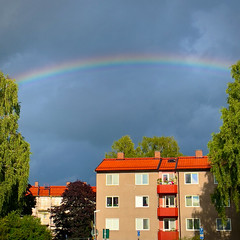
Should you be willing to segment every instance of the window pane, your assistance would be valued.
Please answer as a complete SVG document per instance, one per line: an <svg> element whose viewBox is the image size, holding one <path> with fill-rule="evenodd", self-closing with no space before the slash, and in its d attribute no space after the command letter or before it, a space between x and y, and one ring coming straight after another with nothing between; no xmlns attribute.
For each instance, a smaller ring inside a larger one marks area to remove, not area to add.
<svg viewBox="0 0 240 240"><path fill-rule="evenodd" d="M200 205L199 202L199 196L193 196L193 206L199 206Z"/></svg>
<svg viewBox="0 0 240 240"><path fill-rule="evenodd" d="M142 177L142 184L148 184L148 175L147 174L143 174Z"/></svg>
<svg viewBox="0 0 240 240"><path fill-rule="evenodd" d="M225 225L225 230L231 230L231 223L230 219L227 219L226 226Z"/></svg>
<svg viewBox="0 0 240 240"><path fill-rule="evenodd" d="M186 206L192 206L192 196L186 196Z"/></svg>
<svg viewBox="0 0 240 240"><path fill-rule="evenodd" d="M119 175L118 174L114 174L113 177L113 185L118 185L119 183Z"/></svg>
<svg viewBox="0 0 240 240"><path fill-rule="evenodd" d="M136 207L142 207L142 205L143 201L141 196L137 196L135 197L136 205L135 203Z"/></svg>
<svg viewBox="0 0 240 240"><path fill-rule="evenodd" d="M112 205L112 197L107 197L107 207L111 207Z"/></svg>
<svg viewBox="0 0 240 240"><path fill-rule="evenodd" d="M168 178L168 174L163 174L163 182L170 180Z"/></svg>
<svg viewBox="0 0 240 240"><path fill-rule="evenodd" d="M193 229L193 220L191 219L187 219L187 229Z"/></svg>
<svg viewBox="0 0 240 240"><path fill-rule="evenodd" d="M198 219L194 219L194 228L195 230L200 228L200 220Z"/></svg>
<svg viewBox="0 0 240 240"><path fill-rule="evenodd" d="M143 206L148 206L148 197L143 197Z"/></svg>
<svg viewBox="0 0 240 240"><path fill-rule="evenodd" d="M170 202L170 206L173 207L174 205L174 201L175 197L174 196L170 196L169 198Z"/></svg>
<svg viewBox="0 0 240 240"><path fill-rule="evenodd" d="M113 197L113 206L116 206L114 207L118 206L118 197Z"/></svg>
<svg viewBox="0 0 240 240"><path fill-rule="evenodd" d="M119 230L119 219L112 219L112 230Z"/></svg>
<svg viewBox="0 0 240 240"><path fill-rule="evenodd" d="M223 230L223 226L222 221L221 219L217 219L217 230Z"/></svg>
<svg viewBox="0 0 240 240"><path fill-rule="evenodd" d="M136 184L139 185L141 184L141 174L136 174Z"/></svg>
<svg viewBox="0 0 240 240"><path fill-rule="evenodd" d="M165 230L169 230L169 219L164 219L164 228Z"/></svg>
<svg viewBox="0 0 240 240"><path fill-rule="evenodd" d="M107 175L107 184L110 185L112 184L112 175Z"/></svg>
<svg viewBox="0 0 240 240"><path fill-rule="evenodd" d="M143 219L136 219L136 230L142 230L143 229L142 220Z"/></svg>
<svg viewBox="0 0 240 240"><path fill-rule="evenodd" d="M149 219L143 219L143 229L149 229Z"/></svg>
<svg viewBox="0 0 240 240"><path fill-rule="evenodd" d="M174 223L176 223L174 219L170 219L170 230L175 230L176 228L176 224Z"/></svg>
<svg viewBox="0 0 240 240"><path fill-rule="evenodd" d="M191 174L185 174L185 183L191 183Z"/></svg>
<svg viewBox="0 0 240 240"><path fill-rule="evenodd" d="M197 184L198 182L198 174L196 173L192 173L192 184Z"/></svg>

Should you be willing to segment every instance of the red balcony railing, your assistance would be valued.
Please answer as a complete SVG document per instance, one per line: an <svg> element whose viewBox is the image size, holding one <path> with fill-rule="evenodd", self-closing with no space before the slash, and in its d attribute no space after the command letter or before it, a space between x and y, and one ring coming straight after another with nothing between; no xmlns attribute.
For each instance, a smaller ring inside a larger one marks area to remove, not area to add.
<svg viewBox="0 0 240 240"><path fill-rule="evenodd" d="M177 240L179 239L179 235L178 231L165 231L159 230L158 235L158 240Z"/></svg>
<svg viewBox="0 0 240 240"><path fill-rule="evenodd" d="M162 184L164 185L157 185L157 193L160 194L177 194L178 189L176 184L168 185Z"/></svg>
<svg viewBox="0 0 240 240"><path fill-rule="evenodd" d="M159 207L157 211L158 211L158 217L178 217L178 208L174 207L168 207L170 208L163 207Z"/></svg>

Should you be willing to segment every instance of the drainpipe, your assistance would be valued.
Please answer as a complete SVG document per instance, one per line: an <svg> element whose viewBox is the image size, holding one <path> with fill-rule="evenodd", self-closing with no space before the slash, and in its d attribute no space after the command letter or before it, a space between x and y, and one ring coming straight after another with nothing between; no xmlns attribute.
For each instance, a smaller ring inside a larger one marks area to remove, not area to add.
<svg viewBox="0 0 240 240"><path fill-rule="evenodd" d="M179 230L180 240L182 236L181 235L181 218L180 203L180 186L179 182L180 184L179 177L179 171L177 172L178 180L178 203L179 215L179 219L178 217L179 221Z"/></svg>

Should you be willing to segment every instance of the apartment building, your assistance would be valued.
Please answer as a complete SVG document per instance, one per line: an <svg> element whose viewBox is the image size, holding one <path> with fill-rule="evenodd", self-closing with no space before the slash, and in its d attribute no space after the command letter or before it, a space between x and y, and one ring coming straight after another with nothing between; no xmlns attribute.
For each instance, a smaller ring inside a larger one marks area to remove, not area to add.
<svg viewBox="0 0 240 240"><path fill-rule="evenodd" d="M65 186L39 186L39 182L35 182L35 185L30 188L30 191L32 194L36 199L36 203L35 208L32 209L32 215L37 217L40 218L41 224L48 226L52 231L55 227L55 226L51 217L51 209L56 206L60 205L62 200L62 196L63 192L67 189L67 185Z"/></svg>
<svg viewBox="0 0 240 240"><path fill-rule="evenodd" d="M118 153L117 159L104 159L96 169L97 175L96 179L97 183L97 187L96 224L99 233L98 238L99 240L103 239L103 229L110 229L110 240L130 240L134 239L149 240L173 240L183 238L189 238L199 235L200 226L204 231L204 239L239 239L240 229L238 228L240 217L230 203L226 206L228 218L225 227L220 220L211 201L210 195L217 184L210 170L211 167L207 157L203 155L201 150L197 150L194 156L187 156L175 158L161 158L160 152L155 152L155 157L151 158L125 158L123 153Z"/></svg>

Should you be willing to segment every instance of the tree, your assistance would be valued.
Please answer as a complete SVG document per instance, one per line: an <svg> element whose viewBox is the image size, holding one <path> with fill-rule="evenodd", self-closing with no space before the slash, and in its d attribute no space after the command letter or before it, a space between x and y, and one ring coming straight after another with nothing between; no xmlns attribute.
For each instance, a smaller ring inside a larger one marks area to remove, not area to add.
<svg viewBox="0 0 240 240"><path fill-rule="evenodd" d="M239 210L240 190L240 61L238 61L231 69L232 78L234 79L234 82L228 84L228 87L226 91L228 95L227 102L229 107L221 109L222 115L221 117L223 122L219 132L212 135L212 140L210 140L208 144L209 152L209 158L211 162L212 167L212 171L218 183L217 187L216 187L212 196L212 200L220 216L225 220L225 206L227 206L230 199L234 201L237 211Z"/></svg>
<svg viewBox="0 0 240 240"><path fill-rule="evenodd" d="M50 231L48 230L46 226L41 225L40 221L41 220L32 216L25 216L21 217L15 212L11 212L11 213L4 217L5 218L0 219L0 239L3 240L36 240L34 239L43 240L51 240L52 238Z"/></svg>
<svg viewBox="0 0 240 240"><path fill-rule="evenodd" d="M140 155L143 157L153 157L155 153L155 151L160 151L162 157L175 157L182 156L182 153L180 153L180 149L177 142L174 138L175 137L163 137L165 136L159 137L155 136L151 138L150 137L146 137L144 136L142 140L138 145L139 150L137 151L140 151Z"/></svg>
<svg viewBox="0 0 240 240"><path fill-rule="evenodd" d="M80 181L75 181L77 182L70 183L65 191L62 196L63 198L62 202L60 206L56 207L52 210L52 217L56 227L55 234L56 232L56 239L66 239L66 234L70 238L86 238L91 236L91 223L94 217L95 204L96 200L96 193L92 190L91 186L85 183Z"/></svg>
<svg viewBox="0 0 240 240"><path fill-rule="evenodd" d="M113 145L112 146L112 151L105 154L106 159L107 158L116 158L117 156L117 152L123 152L125 153L125 157L129 158L134 157L154 157L155 151L160 151L162 157L173 157L182 156L182 152L181 154L179 148L177 141L173 138L175 137L157 137L155 136L151 138L149 137L143 137L142 142L138 143L138 145L136 149L134 148L134 144L131 139L130 136L126 135L121 138L117 141L114 141Z"/></svg>
<svg viewBox="0 0 240 240"><path fill-rule="evenodd" d="M0 72L0 216L5 216L12 210L20 209L23 202L22 200L28 184L29 169L30 149L29 145L18 131L18 122L20 115L20 105L18 101L18 87L15 81L10 79Z"/></svg>

